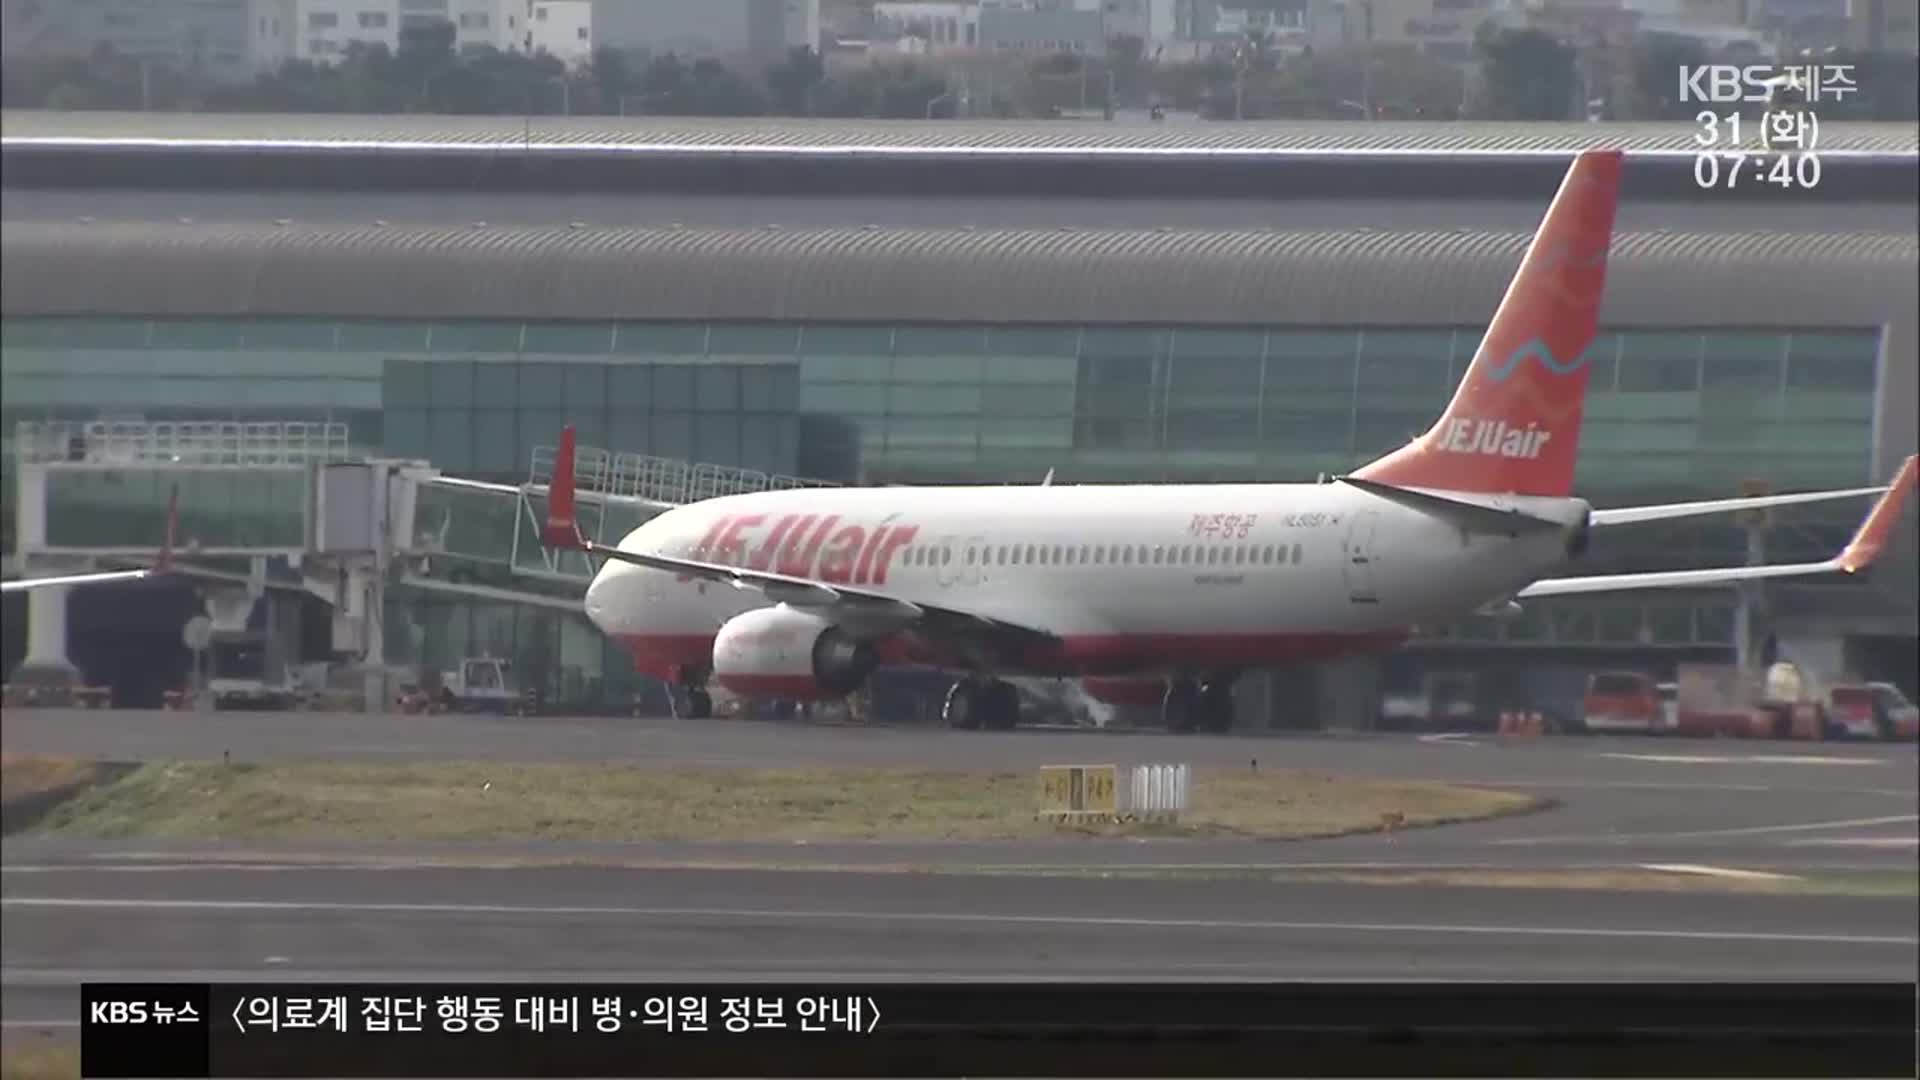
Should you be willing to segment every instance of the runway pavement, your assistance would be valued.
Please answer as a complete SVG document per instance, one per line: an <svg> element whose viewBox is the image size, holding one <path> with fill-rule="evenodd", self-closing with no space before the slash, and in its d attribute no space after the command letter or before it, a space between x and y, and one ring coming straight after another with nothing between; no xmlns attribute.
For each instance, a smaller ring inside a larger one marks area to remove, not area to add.
<svg viewBox="0 0 1920 1080"><path fill-rule="evenodd" d="M1916 756L1913 746L1610 738L1491 739L1396 736L1186 737L1043 732L973 733L662 720L7 711L5 750L135 759L160 757L607 760L642 766L911 765L1022 770L1042 763L1181 761L1216 768L1285 767L1490 784L1552 796L1558 809L1499 821L1320 841L1052 841L1017 844L557 844L518 842L377 849L344 845L283 848L10 838L0 882L7 1025L70 1021L81 980L133 978L1148 978L1915 978L1920 968L1914 896L1381 885L1301 879L1303 866L1485 867L1538 872L1661 865L1671 873L1879 874L1915 870Z"/></svg>
<svg viewBox="0 0 1920 1080"><path fill-rule="evenodd" d="M1713 896L1480 889L1412 889L1251 881L1186 881L608 868L482 869L311 868L284 864L253 869L71 867L5 874L6 1022L19 1025L71 1019L80 981L167 979L909 979L1107 979L1856 978L1913 979L1917 969L1912 901L1898 898Z"/></svg>

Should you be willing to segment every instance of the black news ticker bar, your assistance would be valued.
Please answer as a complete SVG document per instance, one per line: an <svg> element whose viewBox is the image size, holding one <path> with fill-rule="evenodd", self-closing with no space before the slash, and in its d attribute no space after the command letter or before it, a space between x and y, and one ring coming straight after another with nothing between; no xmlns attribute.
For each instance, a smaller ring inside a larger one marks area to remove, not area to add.
<svg viewBox="0 0 1920 1080"><path fill-rule="evenodd" d="M201 984L85 984L82 997L82 1075L92 1078L644 1077L1295 1077L1651 1077L1914 1077L1916 988L1911 984L1247 984L1040 985L942 984Z"/></svg>

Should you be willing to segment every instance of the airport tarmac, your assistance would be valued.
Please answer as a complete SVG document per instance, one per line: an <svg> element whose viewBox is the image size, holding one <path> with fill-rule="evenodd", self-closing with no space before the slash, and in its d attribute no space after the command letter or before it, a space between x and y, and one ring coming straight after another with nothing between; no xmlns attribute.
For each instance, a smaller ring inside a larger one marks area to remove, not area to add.
<svg viewBox="0 0 1920 1080"><path fill-rule="evenodd" d="M76 1016L77 984L89 981L202 980L557 980L1112 979L1915 979L1917 943L1912 898L1660 894L1206 881L572 867L514 869L309 867L199 868L171 864L138 870L79 867L4 874L6 1023L16 1027L57 1024Z"/></svg>
<svg viewBox="0 0 1920 1080"><path fill-rule="evenodd" d="M559 844L511 842L395 848L128 843L25 837L8 840L0 893L8 1029L71 1022L79 982L96 979L853 979L1286 979L1915 979L1920 972L1919 902L1911 895L1397 886L1301 878L1305 867L1449 867L1451 872L1663 867L1662 873L1700 876L1914 871L1917 760L1914 746L1615 738L1420 737L1401 735L1202 737L1051 732L979 733L685 720L8 711L4 749L128 760L160 757L607 760L642 766L912 765L1020 770L1047 763L1179 761L1219 768L1282 767L1487 784L1551 796L1555 809L1491 822L1314 841L1063 840L1013 844Z"/></svg>

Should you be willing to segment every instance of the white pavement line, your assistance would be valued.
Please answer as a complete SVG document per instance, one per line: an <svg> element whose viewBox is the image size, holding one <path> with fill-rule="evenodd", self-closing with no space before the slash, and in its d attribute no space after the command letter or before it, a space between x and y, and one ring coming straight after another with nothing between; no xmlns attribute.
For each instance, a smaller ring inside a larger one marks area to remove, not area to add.
<svg viewBox="0 0 1920 1080"><path fill-rule="evenodd" d="M1283 873L1292 872L1366 872L1553 873L1618 869L1618 862L1600 861L1545 864L1448 860L1257 862L928 862L859 863L761 860L746 856L736 862L680 862L669 857L594 864L596 869L632 870L681 869L755 872L791 868L802 872L819 868L869 871L898 865L943 867L948 865L971 873L1053 871L1109 875L1114 874L1191 871ZM70 874L275 872L386 873L522 869L543 870L553 865L527 859L502 858L461 861L374 862L364 861L276 863L233 863L207 862L129 865L35 864L0 867L0 874Z"/></svg>
<svg viewBox="0 0 1920 1080"><path fill-rule="evenodd" d="M1558 790L1623 790L1757 792L1768 792L1779 790L1775 785L1753 784L1715 784L1643 781L1569 781L1521 780L1494 777L1485 779L1465 781L1470 784L1511 788L1536 788ZM1891 794L1912 795L1910 791L1898 791ZM1849 789L1849 794L1860 793L1860 789Z"/></svg>
<svg viewBox="0 0 1920 1080"><path fill-rule="evenodd" d="M1511 838L1495 840L1494 844L1516 846L1551 843L1588 842L1624 843L1636 841L1711 838L1750 835L1763 835L1904 823L1920 822L1920 815L1909 814L1826 822L1747 827L1665 833L1611 834Z"/></svg>
<svg viewBox="0 0 1920 1080"><path fill-rule="evenodd" d="M1464 748L1480 748L1482 744L1474 740L1474 736L1470 733L1437 733L1418 736L1417 742L1434 745L1445 745Z"/></svg>
<svg viewBox="0 0 1920 1080"><path fill-rule="evenodd" d="M1738 755L1703 755L1602 752L1596 756L1619 759L1678 764L1818 764L1841 765L1883 765L1892 763L1890 759L1809 755L1770 755L1760 754Z"/></svg>
<svg viewBox="0 0 1920 1080"><path fill-rule="evenodd" d="M663 918L922 923L1152 928L1161 929L1255 930L1545 937L1636 938L1708 941L1758 941L1866 945L1920 945L1920 937L1905 935L1672 930L1613 928L1380 923L989 914L630 907L622 906L516 905L435 903L360 903L313 901L242 901L27 897L0 897L0 907L62 909L336 912L349 913L520 915L551 916L586 915Z"/></svg>
<svg viewBox="0 0 1920 1080"><path fill-rule="evenodd" d="M1797 875L1694 864L1638 864L1641 869L1663 872L1753 880L1803 880Z"/></svg>
<svg viewBox="0 0 1920 1080"><path fill-rule="evenodd" d="M1882 848L1920 848L1920 837L1914 836L1902 837L1819 837L1798 839L1786 841L1787 846L1820 846Z"/></svg>

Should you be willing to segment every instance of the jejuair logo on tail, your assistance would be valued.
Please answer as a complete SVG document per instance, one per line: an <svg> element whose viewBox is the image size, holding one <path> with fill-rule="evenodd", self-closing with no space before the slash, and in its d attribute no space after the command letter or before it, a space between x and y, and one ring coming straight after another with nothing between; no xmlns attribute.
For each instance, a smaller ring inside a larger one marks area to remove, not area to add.
<svg viewBox="0 0 1920 1080"><path fill-rule="evenodd" d="M1434 432L1434 446L1442 451L1534 460L1553 436L1553 432L1541 428L1539 419L1528 420L1524 425L1506 420L1469 417L1451 417L1441 422ZM1545 342L1536 338L1524 343L1487 371L1485 377L1489 383L1504 384L1532 358L1551 377L1565 377L1581 369L1589 362L1585 351L1568 362L1559 361ZM1572 405L1563 410L1550 409L1532 390L1528 380L1513 384L1518 396L1537 414L1544 414L1548 422L1558 420Z"/></svg>
<svg viewBox="0 0 1920 1080"><path fill-rule="evenodd" d="M1538 457L1541 449L1552 437L1552 433L1538 428L1536 421L1522 428L1497 420L1485 420L1470 418L1450 418L1442 423L1437 434L1438 449L1454 452L1488 455L1510 458L1533 459Z"/></svg>
<svg viewBox="0 0 1920 1080"><path fill-rule="evenodd" d="M1551 347L1541 339L1536 338L1528 341L1515 349L1499 364L1490 369L1486 376L1490 382L1503 383L1520 369L1521 365L1530 358L1538 361L1541 368L1555 376L1567 376L1587 365L1588 357L1584 350L1570 361L1562 362L1556 358Z"/></svg>

